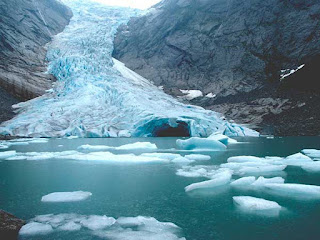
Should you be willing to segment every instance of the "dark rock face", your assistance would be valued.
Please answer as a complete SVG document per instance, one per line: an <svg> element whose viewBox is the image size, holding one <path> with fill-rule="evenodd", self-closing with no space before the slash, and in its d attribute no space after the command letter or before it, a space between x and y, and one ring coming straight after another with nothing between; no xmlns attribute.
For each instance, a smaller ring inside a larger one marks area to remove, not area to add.
<svg viewBox="0 0 320 240"><path fill-rule="evenodd" d="M11 214L5 212L1 210L0 211L0 239L7 240L13 240L18 238L18 233L20 229L25 223L26 222L22 220L17 218Z"/></svg>
<svg viewBox="0 0 320 240"><path fill-rule="evenodd" d="M297 135L290 130L300 126L300 135L309 132L320 135L320 125L313 124L304 127L309 128L304 131L303 121L293 123L294 119L285 123L277 122L269 116L277 116L293 109L315 104L307 98L311 91L314 98L318 98L319 88L314 88L320 79L305 73L303 68L291 76L280 81L281 69L295 69L304 63L306 69L309 64L317 65L320 54L320 4L318 0L307 0L303 1L293 0L165 0L159 4L148 14L139 18L132 19L127 25L120 28L115 40L114 57L125 63L128 67L151 80L157 85L163 85L165 91L173 95L178 95L178 89L200 89L204 94L211 93L216 94L216 98L212 99L204 98L194 100L192 103L224 113L227 118L257 126L257 130L272 125L276 134L287 135ZM287 84L292 77L299 73L300 77L296 77L295 84ZM309 85L305 88L301 85ZM282 129L285 125L287 130Z"/></svg>
<svg viewBox="0 0 320 240"><path fill-rule="evenodd" d="M46 64L45 59L46 51L45 44L49 42L54 35L62 31L69 21L72 15L72 11L57 0L1 0L0 5L0 87L21 100L26 100L43 94L46 89L50 88L54 77L46 73Z"/></svg>

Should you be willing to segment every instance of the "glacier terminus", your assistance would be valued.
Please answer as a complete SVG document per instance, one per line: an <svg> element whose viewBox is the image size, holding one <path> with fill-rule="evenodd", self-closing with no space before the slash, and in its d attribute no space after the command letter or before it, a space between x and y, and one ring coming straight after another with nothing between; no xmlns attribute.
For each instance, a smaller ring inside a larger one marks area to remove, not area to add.
<svg viewBox="0 0 320 240"><path fill-rule="evenodd" d="M0 134L24 137L65 137L69 136L88 137L151 137L174 136L186 136L207 137L213 133L220 133L230 136L258 136L258 133L243 126L227 122L220 114L195 106L185 104L168 95L148 80L127 68L124 64L112 58L113 40L119 26L126 23L130 18L147 12L131 8L109 6L87 0L78 1L62 0L73 10L73 16L69 24L64 31L54 37L47 47L48 72L54 75L57 79L52 88L44 95L34 99L14 105L17 116L1 125Z"/></svg>

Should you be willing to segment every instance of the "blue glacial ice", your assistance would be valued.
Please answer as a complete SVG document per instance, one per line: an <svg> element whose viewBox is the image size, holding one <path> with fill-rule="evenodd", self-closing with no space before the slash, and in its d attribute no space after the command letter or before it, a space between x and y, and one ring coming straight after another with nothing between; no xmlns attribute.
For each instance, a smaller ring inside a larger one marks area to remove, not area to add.
<svg viewBox="0 0 320 240"><path fill-rule="evenodd" d="M0 128L0 135L7 135L29 137L64 137L68 136L91 137L136 137L165 136L174 133L178 136L190 136L207 137L213 133L220 133L230 136L257 136L258 133L242 126L224 121L220 115L212 111L204 110L203 108L184 104L166 94L151 82L125 67L122 63L112 58L113 44L113 39L119 25L126 23L131 17L142 14L141 10L108 6L86 0L63 0L72 10L74 15L69 24L62 33L56 35L47 47L48 72L54 75L57 79L52 88L44 95L26 102L19 103L13 106L18 115L14 118L2 124Z"/></svg>

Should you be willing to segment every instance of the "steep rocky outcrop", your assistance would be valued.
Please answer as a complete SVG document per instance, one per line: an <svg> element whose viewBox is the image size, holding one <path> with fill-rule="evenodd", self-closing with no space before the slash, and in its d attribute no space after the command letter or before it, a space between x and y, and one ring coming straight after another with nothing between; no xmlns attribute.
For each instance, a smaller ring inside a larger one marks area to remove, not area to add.
<svg viewBox="0 0 320 240"><path fill-rule="evenodd" d="M0 88L19 100L26 100L43 94L46 89L50 88L54 77L46 73L46 64L45 60L46 50L45 46L55 34L61 32L68 23L72 15L71 10L57 0L2 0L0 3ZM8 109L12 99L8 101L1 97L0 101L4 103L4 108ZM3 112L0 118L8 118L8 113L5 117Z"/></svg>
<svg viewBox="0 0 320 240"><path fill-rule="evenodd" d="M0 239L7 240L13 240L18 238L18 233L20 229L25 223L26 222L20 219L19 219L13 215L2 210L0 210Z"/></svg>
<svg viewBox="0 0 320 240"><path fill-rule="evenodd" d="M320 115L315 99L319 99L318 77L313 75L319 72L315 66L319 66L320 46L320 4L318 0L164 0L153 8L149 13L144 16L132 19L126 26L121 26L115 39L114 57L125 63L128 67L157 84L163 86L165 91L176 96L181 95L180 89L200 89L205 95L209 93L216 94L215 98L199 97L190 102L221 112L228 118L243 123L247 123L266 133L274 133L280 135L320 134ZM302 65L306 65L294 74L282 79L281 75L286 74ZM295 116L295 113L304 112L303 116Z"/></svg>

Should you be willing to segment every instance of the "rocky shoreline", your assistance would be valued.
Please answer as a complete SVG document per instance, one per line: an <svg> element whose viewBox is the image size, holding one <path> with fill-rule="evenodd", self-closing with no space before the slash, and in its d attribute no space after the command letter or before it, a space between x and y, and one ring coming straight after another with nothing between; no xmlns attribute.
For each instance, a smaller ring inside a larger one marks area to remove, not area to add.
<svg viewBox="0 0 320 240"><path fill-rule="evenodd" d="M18 218L13 215L2 210L0 210L0 239L7 240L13 240L18 238L18 235L19 231L24 224L26 223L25 221Z"/></svg>

